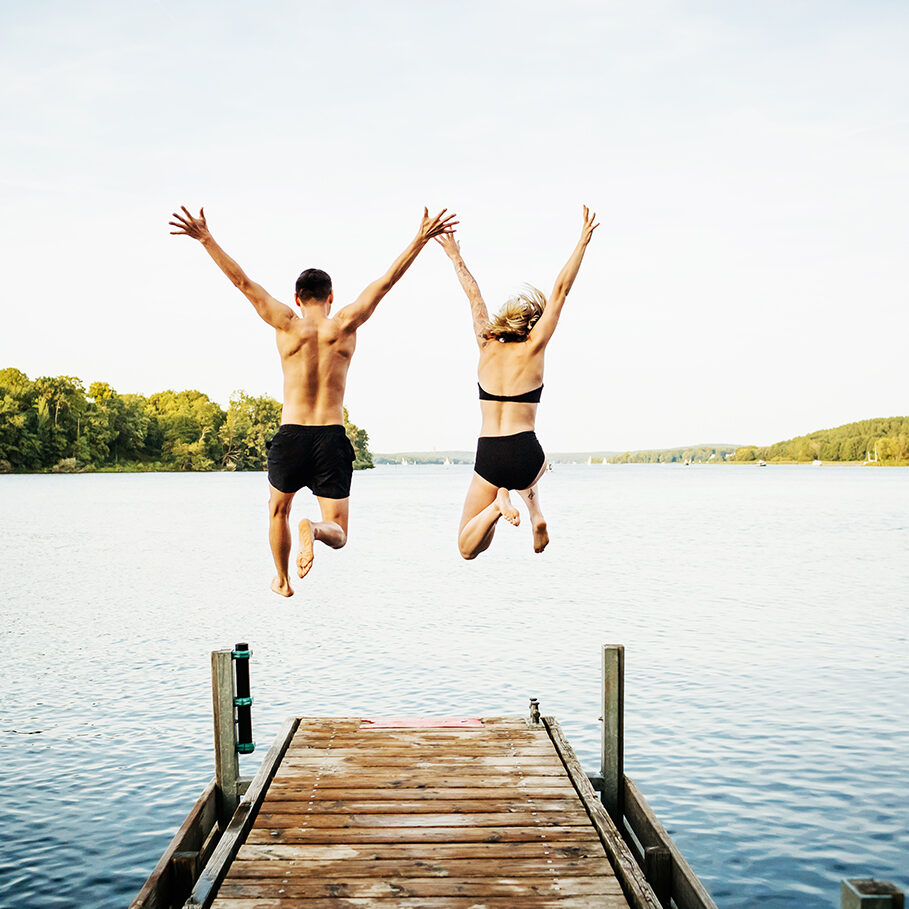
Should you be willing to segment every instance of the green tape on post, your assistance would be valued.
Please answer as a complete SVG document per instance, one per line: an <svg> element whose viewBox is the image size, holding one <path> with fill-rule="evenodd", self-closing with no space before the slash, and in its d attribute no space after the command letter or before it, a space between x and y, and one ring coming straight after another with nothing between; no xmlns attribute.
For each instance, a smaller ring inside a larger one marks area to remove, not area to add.
<svg viewBox="0 0 909 909"><path fill-rule="evenodd" d="M231 654L232 659L236 660L241 659L250 659L252 652L249 648L245 650L233 650Z"/></svg>
<svg viewBox="0 0 909 909"><path fill-rule="evenodd" d="M253 702L252 697L234 697L233 701L234 705L238 707L243 706L251 706Z"/></svg>
<svg viewBox="0 0 909 909"><path fill-rule="evenodd" d="M251 743L237 743L236 750L240 753L245 754L252 753L255 749L255 743L249 742Z"/></svg>

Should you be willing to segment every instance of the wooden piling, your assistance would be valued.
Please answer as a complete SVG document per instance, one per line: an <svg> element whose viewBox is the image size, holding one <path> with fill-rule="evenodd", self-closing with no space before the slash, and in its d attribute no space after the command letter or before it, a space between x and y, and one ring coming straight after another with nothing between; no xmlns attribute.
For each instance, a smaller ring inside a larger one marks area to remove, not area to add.
<svg viewBox="0 0 909 909"><path fill-rule="evenodd" d="M621 829L624 808L624 645L603 645L602 652L601 704L602 712L601 759L601 771L603 782L601 797L603 804L617 826Z"/></svg>
<svg viewBox="0 0 909 909"><path fill-rule="evenodd" d="M841 888L841 909L904 909L905 899L903 892L892 883L879 880L871 879L855 879L843 880Z"/></svg>
<svg viewBox="0 0 909 909"><path fill-rule="evenodd" d="M236 746L234 712L234 674L231 648L211 652L212 697L214 725L215 773L219 821L223 830L239 804L238 786L239 766Z"/></svg>

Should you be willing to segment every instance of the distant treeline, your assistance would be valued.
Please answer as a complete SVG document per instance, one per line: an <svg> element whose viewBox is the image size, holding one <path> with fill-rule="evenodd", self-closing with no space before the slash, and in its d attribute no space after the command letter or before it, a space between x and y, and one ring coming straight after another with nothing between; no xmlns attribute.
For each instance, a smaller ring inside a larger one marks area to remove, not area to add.
<svg viewBox="0 0 909 909"><path fill-rule="evenodd" d="M118 393L105 382L94 382L86 389L80 379L67 376L30 378L16 368L0 369L0 472L107 470L156 471L262 470L265 466L266 444L280 426L281 403L267 396L254 397L238 390L232 397L226 411L199 390L162 391L148 396ZM357 454L355 469L373 467L367 432L350 423L344 409L345 428Z"/></svg>
<svg viewBox="0 0 909 909"><path fill-rule="evenodd" d="M831 429L822 430L764 447L756 446L746 446L738 448L735 453L735 461L740 462L763 460L769 462L793 461L798 462L810 462L816 460L832 462L868 462L895 465L909 464L909 416L871 419L848 424Z"/></svg>
<svg viewBox="0 0 909 909"><path fill-rule="evenodd" d="M709 446L705 445L682 448L628 452L608 458L608 463L709 463L716 462L720 463L732 457L735 451L735 446Z"/></svg>
<svg viewBox="0 0 909 909"><path fill-rule="evenodd" d="M427 452L373 453L375 464L438 465L447 463L456 464L473 464L474 458L473 452L467 451L435 451Z"/></svg>

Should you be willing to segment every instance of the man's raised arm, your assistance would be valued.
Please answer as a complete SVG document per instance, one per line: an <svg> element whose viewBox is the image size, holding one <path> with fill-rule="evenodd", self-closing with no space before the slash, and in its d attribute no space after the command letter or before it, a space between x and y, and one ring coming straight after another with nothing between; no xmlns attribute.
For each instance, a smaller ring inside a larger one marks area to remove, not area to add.
<svg viewBox="0 0 909 909"><path fill-rule="evenodd" d="M424 207L424 212L420 227L416 235L406 249L401 253L382 277L371 283L365 288L354 302L342 308L338 313L336 318L347 330L356 330L372 315L380 301L403 275L429 240L451 230L457 223L455 214L446 215L447 208L432 218L428 214L428 209Z"/></svg>
<svg viewBox="0 0 909 909"><path fill-rule="evenodd" d="M168 224L179 229L169 232L173 235L186 235L198 240L216 263L231 281L250 301L261 318L276 329L285 329L294 317L293 310L267 293L262 286L251 280L242 269L214 240L207 227L203 207L198 217L192 216L185 206L180 206L184 214L173 213L174 220Z"/></svg>

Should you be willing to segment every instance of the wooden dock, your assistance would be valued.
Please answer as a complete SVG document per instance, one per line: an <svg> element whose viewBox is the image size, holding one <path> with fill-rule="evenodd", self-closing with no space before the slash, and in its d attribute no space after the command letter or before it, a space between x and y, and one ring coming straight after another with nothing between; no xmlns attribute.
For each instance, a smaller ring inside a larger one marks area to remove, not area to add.
<svg viewBox="0 0 909 909"><path fill-rule="evenodd" d="M238 696L230 661L249 660L248 645L212 653L216 778L203 792L130 909L318 909L325 907L364 907L420 909L594 909L716 909L712 900L623 768L624 649L615 644L603 647L601 772L586 774L554 717L542 717L533 698L529 718L512 717L411 719L288 717L252 780L239 780L236 750L250 750L248 721L238 739L236 716L252 702L246 686Z"/></svg>
<svg viewBox="0 0 909 909"><path fill-rule="evenodd" d="M213 904L216 909L247 909L389 905L438 909L477 907L629 907L596 829L547 728L521 719L496 717L477 721L421 721L418 726L356 719L300 719L252 825L220 885Z"/></svg>

